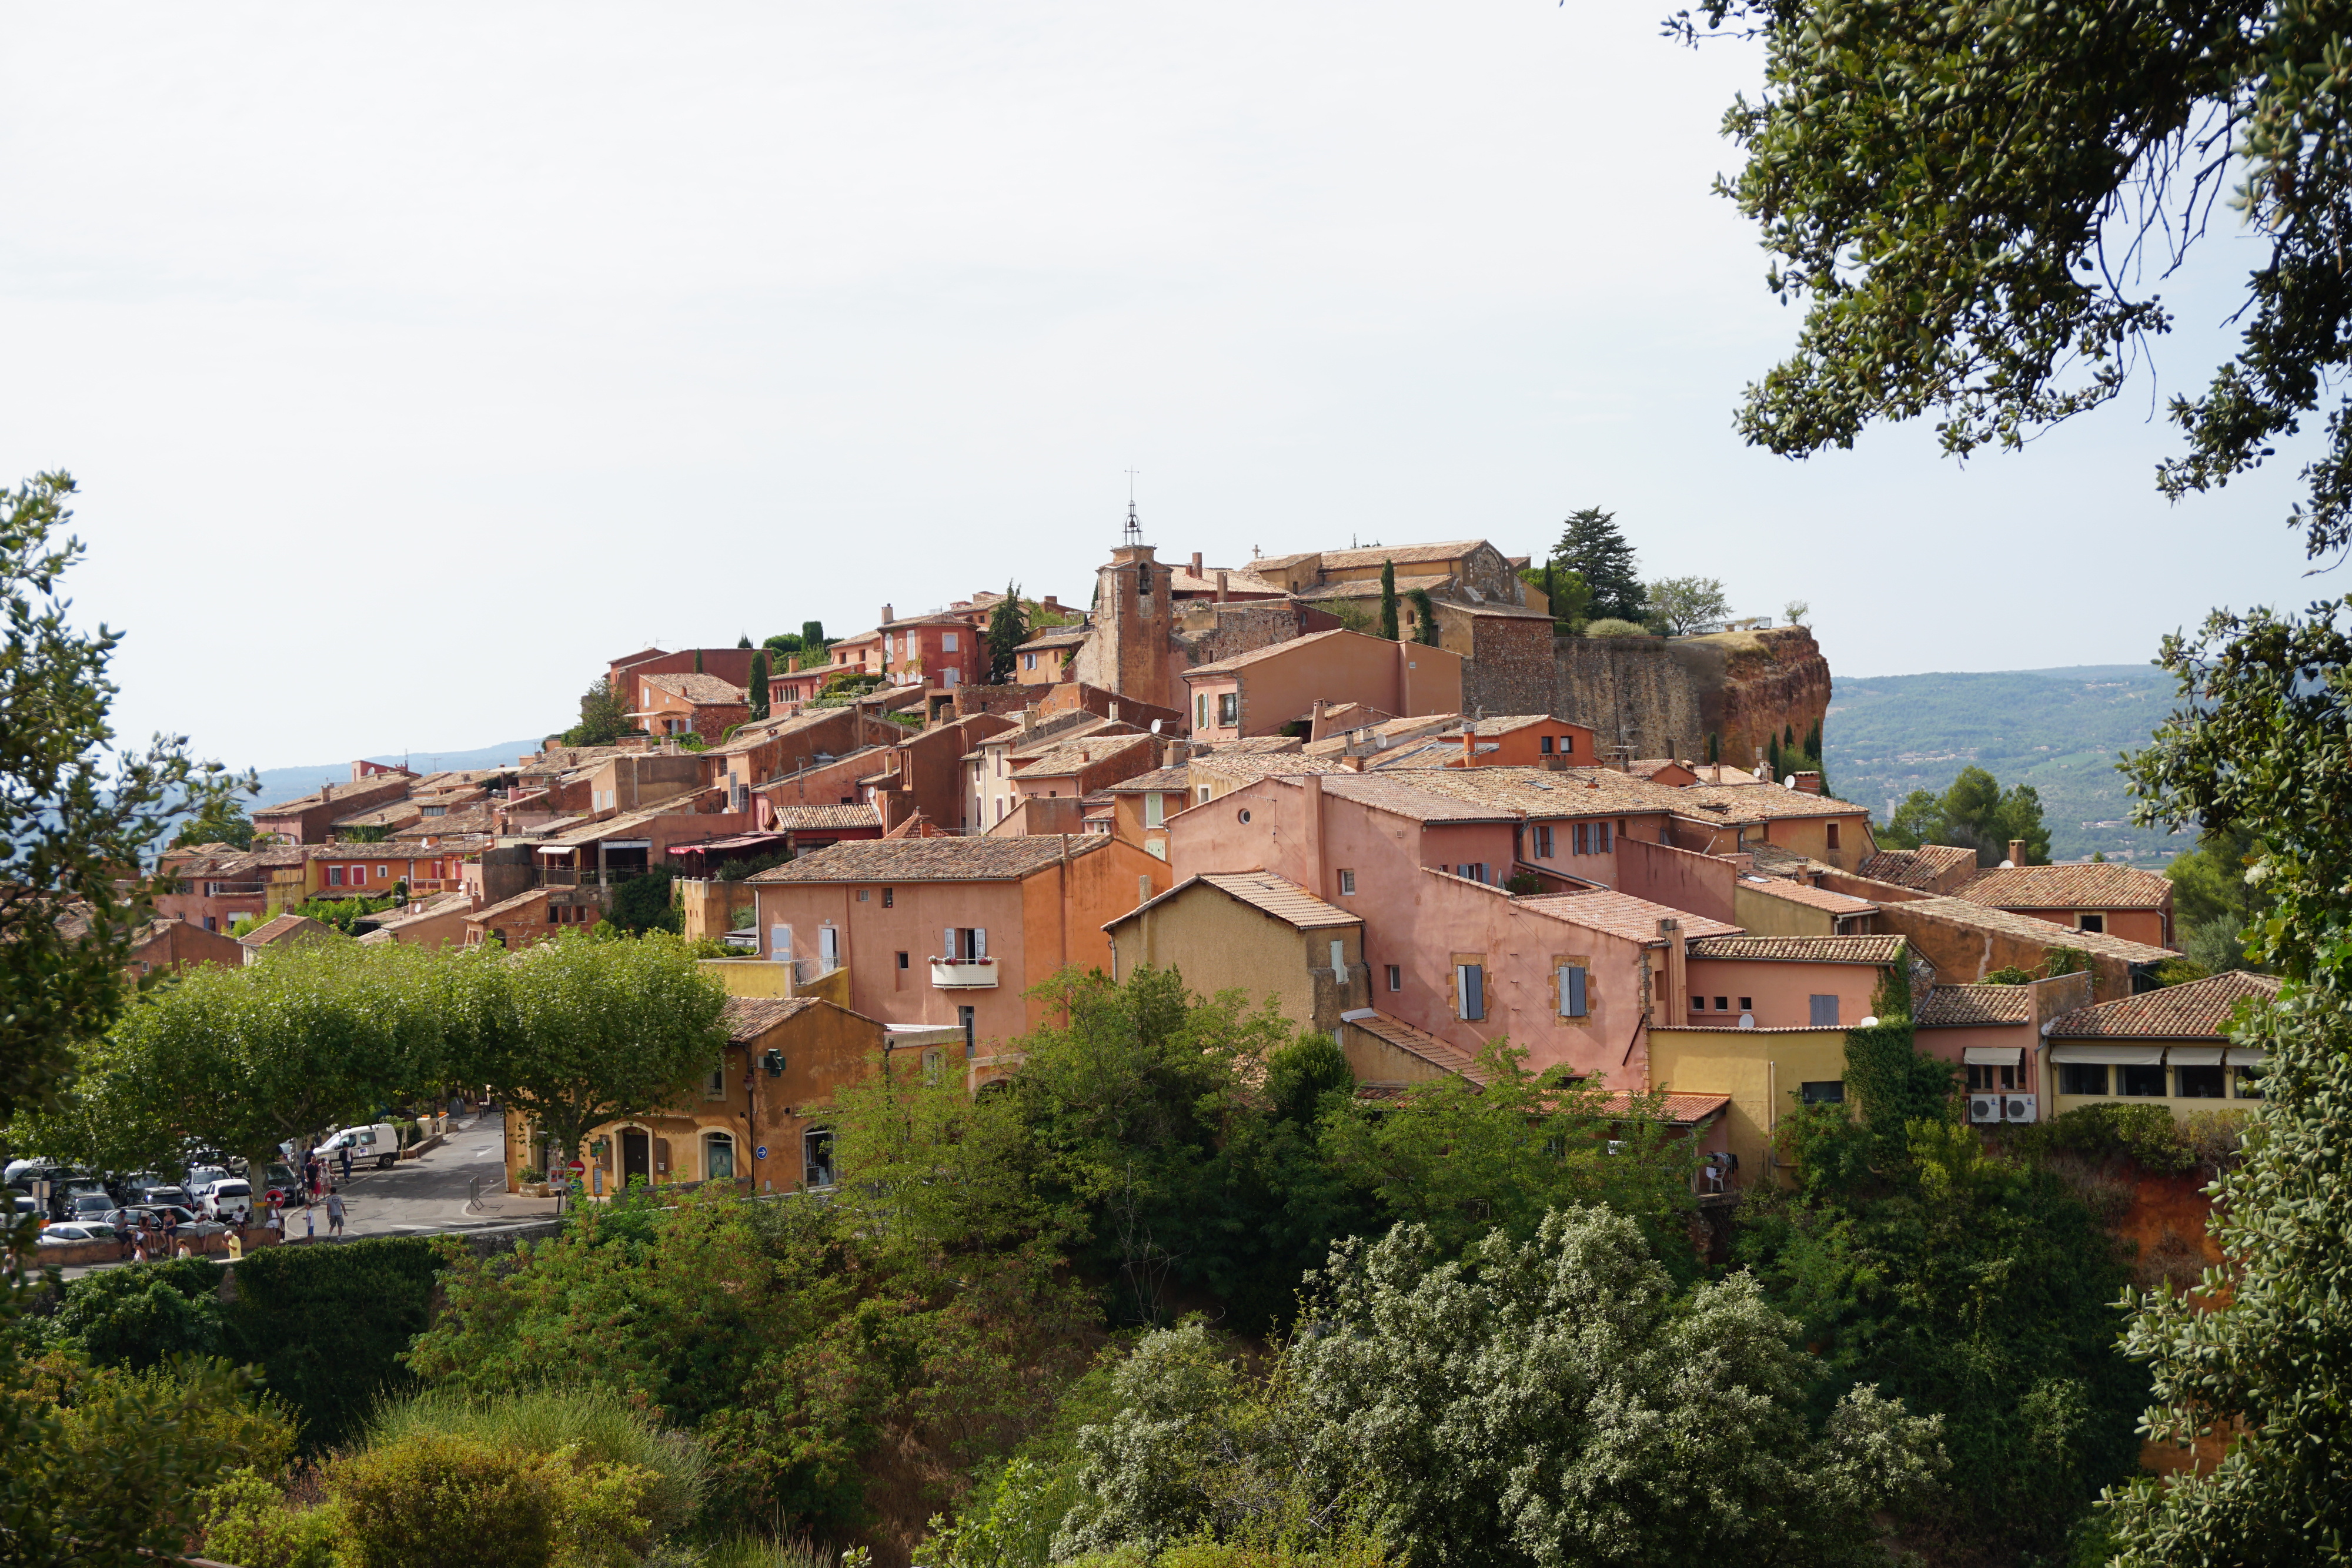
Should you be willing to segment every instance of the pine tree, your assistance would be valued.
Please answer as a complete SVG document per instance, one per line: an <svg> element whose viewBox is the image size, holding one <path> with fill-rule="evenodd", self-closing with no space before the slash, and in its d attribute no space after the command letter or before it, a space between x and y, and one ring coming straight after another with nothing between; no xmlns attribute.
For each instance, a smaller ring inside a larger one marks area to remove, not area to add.
<svg viewBox="0 0 2352 1568"><path fill-rule="evenodd" d="M769 680L770 674L769 654L764 648L754 652L751 665L748 696L749 715L752 720L762 720L770 716Z"/></svg>
<svg viewBox="0 0 2352 1568"><path fill-rule="evenodd" d="M1005 596L992 611L986 632L988 660L987 683L993 685L1006 684L1013 678L1019 647L1028 637L1027 619L1016 585L1009 582Z"/></svg>
<svg viewBox="0 0 2352 1568"><path fill-rule="evenodd" d="M1816 719L1809 728L1805 747L1806 756L1818 767L1822 758L1822 722Z"/></svg>
<svg viewBox="0 0 2352 1568"><path fill-rule="evenodd" d="M1613 521L1613 514L1589 507L1570 516L1555 558L1577 573L1591 592L1588 613L1594 619L1615 618L1639 622L1644 618L1646 596L1637 575L1635 552Z"/></svg>
<svg viewBox="0 0 2352 1568"><path fill-rule="evenodd" d="M737 645L739 649L750 649L754 646L747 632L739 633L739 642Z"/></svg>
<svg viewBox="0 0 2352 1568"><path fill-rule="evenodd" d="M1380 637L1393 642L1400 640L1399 608L1393 561L1384 561L1381 578Z"/></svg>

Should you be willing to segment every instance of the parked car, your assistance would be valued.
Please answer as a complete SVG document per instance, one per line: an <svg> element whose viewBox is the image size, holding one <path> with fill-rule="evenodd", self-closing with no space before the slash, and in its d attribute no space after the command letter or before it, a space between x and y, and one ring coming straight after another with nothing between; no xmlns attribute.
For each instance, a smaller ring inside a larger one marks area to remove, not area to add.
<svg viewBox="0 0 2352 1568"><path fill-rule="evenodd" d="M266 1205L275 1194L282 1205L299 1203L302 1196L301 1183L296 1171L290 1165L281 1162L272 1162L266 1168L262 1181L256 1191L256 1202Z"/></svg>
<svg viewBox="0 0 2352 1568"><path fill-rule="evenodd" d="M217 1181L230 1178L231 1173L225 1166L217 1164L206 1164L191 1166L185 1180L181 1184L191 1197L200 1200L207 1189Z"/></svg>
<svg viewBox="0 0 2352 1568"><path fill-rule="evenodd" d="M205 1188L199 1204L201 1212L210 1218L242 1224L252 1208L251 1187L243 1178L228 1177L215 1182Z"/></svg>
<svg viewBox="0 0 2352 1568"><path fill-rule="evenodd" d="M71 1219L94 1206L97 1212L114 1206L115 1200L96 1176L78 1175L59 1183L52 1182L49 1208L53 1219Z"/></svg>
<svg viewBox="0 0 2352 1568"><path fill-rule="evenodd" d="M75 1190L68 1192L59 1207L59 1218L67 1222L83 1222L100 1218L117 1206L114 1198L102 1188L92 1190Z"/></svg>
<svg viewBox="0 0 2352 1568"><path fill-rule="evenodd" d="M160 1220L166 1214L176 1215L182 1236L203 1237L222 1234L231 1227L220 1221L206 1218L182 1206L157 1204L134 1206L116 1210L104 1217L106 1222L119 1230L138 1225L142 1215L153 1215Z"/></svg>
<svg viewBox="0 0 2352 1568"><path fill-rule="evenodd" d="M342 1129L330 1135L318 1148L321 1158L334 1158L345 1148L350 1149L354 1166L372 1159L380 1169L391 1169L397 1162L400 1140L396 1127L387 1122Z"/></svg>
<svg viewBox="0 0 2352 1568"><path fill-rule="evenodd" d="M59 1221L46 1227L36 1239L39 1246L61 1246L91 1241L111 1241L117 1234L111 1226L100 1222Z"/></svg>

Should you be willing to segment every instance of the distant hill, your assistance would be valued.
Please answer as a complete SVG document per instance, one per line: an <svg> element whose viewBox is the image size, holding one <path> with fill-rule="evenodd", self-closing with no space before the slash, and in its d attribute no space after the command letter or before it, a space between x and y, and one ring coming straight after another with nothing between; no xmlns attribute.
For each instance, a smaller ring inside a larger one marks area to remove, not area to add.
<svg viewBox="0 0 2352 1568"><path fill-rule="evenodd" d="M1836 677L1822 736L1829 782L1841 797L1870 807L1880 821L1913 789L1943 792L1964 766L1982 766L2006 788L2021 782L2033 785L2042 799L2054 859L2080 859L2100 850L2110 858L2158 862L2194 845L2190 835L2169 836L2125 824L2133 800L2115 764L2120 753L2143 748L2175 701L2172 677L2149 665L2103 665L2033 671L1931 674L1871 678Z"/></svg>
<svg viewBox="0 0 2352 1568"><path fill-rule="evenodd" d="M436 769L475 768L513 764L520 758L541 749L541 740L534 738L464 750L432 753L385 754L366 759L389 764L405 763L421 773ZM300 797L314 790L323 782L348 782L351 777L350 759L328 764L258 769L262 793L247 800L248 809Z"/></svg>

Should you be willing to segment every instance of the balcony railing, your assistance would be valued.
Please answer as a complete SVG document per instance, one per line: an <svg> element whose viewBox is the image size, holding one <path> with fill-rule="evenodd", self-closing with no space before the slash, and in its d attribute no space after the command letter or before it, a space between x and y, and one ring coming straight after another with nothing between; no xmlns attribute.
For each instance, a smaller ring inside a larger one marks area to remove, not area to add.
<svg viewBox="0 0 2352 1568"><path fill-rule="evenodd" d="M600 869L593 866L579 870L562 867L544 867L534 869L533 886L564 887L616 886L625 882L647 874L645 867Z"/></svg>
<svg viewBox="0 0 2352 1568"><path fill-rule="evenodd" d="M255 882L206 882L202 883L203 896L229 898L260 896L268 892L269 883Z"/></svg>
<svg viewBox="0 0 2352 1568"><path fill-rule="evenodd" d="M992 988L998 986L997 960L989 958L971 960L948 960L933 957L929 960L934 988Z"/></svg>

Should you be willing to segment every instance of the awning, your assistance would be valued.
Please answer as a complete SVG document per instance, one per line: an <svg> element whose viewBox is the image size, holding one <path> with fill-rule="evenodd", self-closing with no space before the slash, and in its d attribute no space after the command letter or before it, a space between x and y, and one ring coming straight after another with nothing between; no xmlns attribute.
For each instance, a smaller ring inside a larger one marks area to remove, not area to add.
<svg viewBox="0 0 2352 1568"><path fill-rule="evenodd" d="M1966 1047L1963 1052L1963 1059L1966 1065L2017 1066L2021 1064L2023 1051L2022 1047Z"/></svg>
<svg viewBox="0 0 2352 1568"><path fill-rule="evenodd" d="M789 839L789 833L778 831L743 834L670 846L667 852L672 855L686 855L708 852L757 847L781 844Z"/></svg>
<svg viewBox="0 0 2352 1568"><path fill-rule="evenodd" d="M2267 1053L2265 1050L2242 1047L2229 1047L2226 1051L2226 1062L2231 1066L2248 1066L2258 1067L2265 1064Z"/></svg>
<svg viewBox="0 0 2352 1568"><path fill-rule="evenodd" d="M579 847L574 845L543 845L538 847L537 852L543 855L557 856L572 854Z"/></svg>
<svg viewBox="0 0 2352 1568"><path fill-rule="evenodd" d="M2062 1063L2082 1063L2137 1066L2161 1066L2164 1053L2162 1047L2072 1043L2054 1045L2051 1052L2053 1061Z"/></svg>
<svg viewBox="0 0 2352 1568"><path fill-rule="evenodd" d="M2223 1047L2184 1047L2175 1046L2168 1049L2168 1061L2175 1066L2220 1066L2223 1061Z"/></svg>

